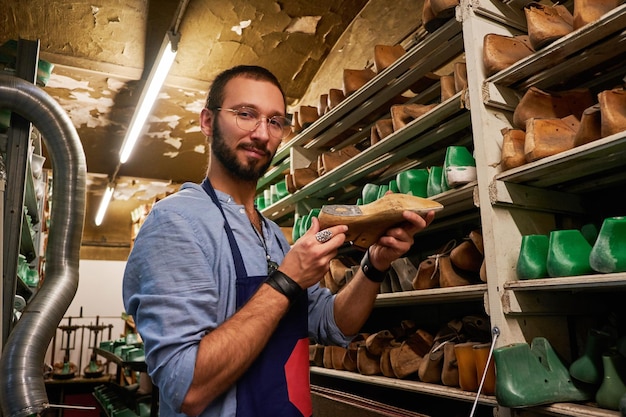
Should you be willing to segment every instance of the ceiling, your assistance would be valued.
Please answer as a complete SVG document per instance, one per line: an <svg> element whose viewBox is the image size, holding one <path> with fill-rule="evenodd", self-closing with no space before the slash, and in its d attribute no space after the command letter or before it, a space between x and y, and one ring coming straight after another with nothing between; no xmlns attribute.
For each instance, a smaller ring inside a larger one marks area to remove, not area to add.
<svg viewBox="0 0 626 417"><path fill-rule="evenodd" d="M129 247L130 210L158 195L173 191L184 181L200 181L204 176L207 158L204 135L199 131L198 116L211 82L217 73L236 64L258 64L266 67L276 74L284 88L290 110L301 104L316 105L319 95L330 88L342 88L342 71L336 68L363 68L372 63L374 43L397 43L420 23L423 1L401 0L390 6L386 0L254 0L192 0L179 2L170 0L108 0L104 3L82 0L31 0L27 2L0 0L0 43L10 39L39 40L40 58L54 65L50 79L43 88L62 105L76 128L86 155L88 175L88 194L83 245ZM137 146L129 161L120 166L118 154L140 93L141 88L166 34L169 29L176 29L180 37L177 57ZM101 228L96 228L93 220L100 199L110 179L117 183L114 199Z"/></svg>

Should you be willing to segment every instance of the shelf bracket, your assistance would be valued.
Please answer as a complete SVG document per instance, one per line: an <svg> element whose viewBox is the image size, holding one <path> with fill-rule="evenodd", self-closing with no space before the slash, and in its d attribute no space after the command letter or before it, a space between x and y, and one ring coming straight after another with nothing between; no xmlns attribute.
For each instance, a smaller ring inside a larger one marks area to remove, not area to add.
<svg viewBox="0 0 626 417"><path fill-rule="evenodd" d="M531 210L555 213L574 214L583 214L585 213L580 196L563 192L556 191L538 188L496 180L490 184L489 189L491 205L510 206Z"/></svg>

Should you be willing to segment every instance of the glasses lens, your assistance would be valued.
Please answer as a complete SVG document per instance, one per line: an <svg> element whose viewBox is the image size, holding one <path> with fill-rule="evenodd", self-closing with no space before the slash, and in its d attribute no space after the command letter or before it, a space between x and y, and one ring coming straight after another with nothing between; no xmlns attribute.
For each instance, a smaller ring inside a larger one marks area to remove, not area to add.
<svg viewBox="0 0 626 417"><path fill-rule="evenodd" d="M259 118L257 112L250 108L244 107L238 109L236 113L236 117L237 125L242 129L246 130L251 131L255 129L259 122Z"/></svg>
<svg viewBox="0 0 626 417"><path fill-rule="evenodd" d="M236 121L239 128L249 131L254 131L259 125L263 119L267 120L267 126L269 134L274 138L281 139L287 135L290 130L290 121L286 118L282 116L274 116L270 118L266 118L259 115L257 111L251 108L243 107L236 110Z"/></svg>
<svg viewBox="0 0 626 417"><path fill-rule="evenodd" d="M290 129L290 124L289 120L284 117L280 116L274 116L268 120L268 128L270 133L273 137L282 139L287 134Z"/></svg>

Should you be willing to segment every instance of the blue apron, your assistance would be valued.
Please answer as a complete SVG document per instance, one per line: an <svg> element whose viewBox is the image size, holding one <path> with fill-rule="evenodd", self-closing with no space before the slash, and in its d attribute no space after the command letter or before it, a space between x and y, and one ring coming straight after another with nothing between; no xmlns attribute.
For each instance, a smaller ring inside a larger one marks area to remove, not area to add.
<svg viewBox="0 0 626 417"><path fill-rule="evenodd" d="M287 314L282 318L273 334L259 356L237 382L237 417L278 417L308 417L312 415L312 405L310 396L308 334L308 300L306 291L292 305ZM236 303L237 309L241 308L264 282L268 276L248 276L245 267L241 253L217 196L209 180L205 179L201 185L221 212L224 219L224 225L233 257L236 273Z"/></svg>

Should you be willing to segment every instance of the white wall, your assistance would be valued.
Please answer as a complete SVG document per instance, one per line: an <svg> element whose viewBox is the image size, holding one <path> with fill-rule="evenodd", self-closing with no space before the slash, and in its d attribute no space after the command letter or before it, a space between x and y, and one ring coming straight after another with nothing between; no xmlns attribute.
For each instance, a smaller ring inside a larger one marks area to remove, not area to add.
<svg viewBox="0 0 626 417"><path fill-rule="evenodd" d="M85 325L96 325L96 317L99 316L99 325L113 325L110 338L108 328L98 334L98 341L118 339L124 332L124 323L122 317L124 310L122 299L122 283L123 273L126 263L122 261L109 261L81 260L79 267L79 283L77 292L65 315L59 326L67 326L71 316L71 324L81 326L80 328L70 334L70 346L74 348L70 352L70 361L81 367L78 371L82 374L83 370L89 363L92 350L89 346L90 340L90 333L88 329L81 327ZM64 357L67 337L67 333L57 329L54 353L54 363L62 362ZM46 364L52 365L52 342L45 359ZM91 333L91 341L93 346L94 333ZM109 372L115 372L114 364Z"/></svg>

